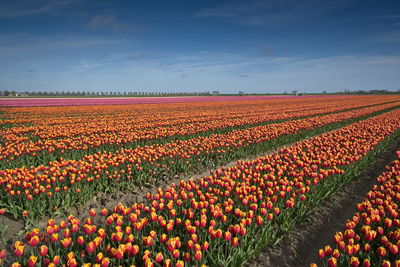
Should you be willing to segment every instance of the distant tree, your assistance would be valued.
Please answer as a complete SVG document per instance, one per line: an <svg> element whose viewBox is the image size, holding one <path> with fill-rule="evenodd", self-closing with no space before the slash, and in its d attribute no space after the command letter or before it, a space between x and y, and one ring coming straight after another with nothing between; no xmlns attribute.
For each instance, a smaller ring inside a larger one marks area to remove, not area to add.
<svg viewBox="0 0 400 267"><path fill-rule="evenodd" d="M326 94L327 94L327 91L325 90L321 93Z"/></svg>
<svg viewBox="0 0 400 267"><path fill-rule="evenodd" d="M244 91L239 91L239 96L242 96L246 93Z"/></svg>

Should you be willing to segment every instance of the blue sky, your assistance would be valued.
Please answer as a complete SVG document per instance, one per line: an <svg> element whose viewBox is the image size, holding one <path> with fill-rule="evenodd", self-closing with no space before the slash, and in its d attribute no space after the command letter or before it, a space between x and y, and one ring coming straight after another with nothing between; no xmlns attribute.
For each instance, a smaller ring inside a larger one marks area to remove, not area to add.
<svg viewBox="0 0 400 267"><path fill-rule="evenodd" d="M369 89L383 89L396 90L400 88L400 1L370 0L313 0L183 1L127 1L75 0L17 0L0 2L0 89L70 91L74 90L97 91L195 91L216 90L227 93L235 93L240 90L256 93L278 93L294 90L310 92Z"/></svg>

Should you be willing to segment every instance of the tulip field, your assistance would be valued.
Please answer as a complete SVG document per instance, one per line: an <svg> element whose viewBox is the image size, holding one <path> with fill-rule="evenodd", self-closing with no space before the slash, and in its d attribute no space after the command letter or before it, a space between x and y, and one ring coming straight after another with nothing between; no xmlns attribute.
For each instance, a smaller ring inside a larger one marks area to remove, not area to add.
<svg viewBox="0 0 400 267"><path fill-rule="evenodd" d="M400 149L397 152L397 159L391 162L380 176L376 178L376 184L367 194L363 202L356 204L357 212L344 223L344 228L343 232L337 232L333 237L334 247L328 245L318 251L319 257L329 266L399 266L400 226L399 206L400 198ZM318 266L315 262L312 266Z"/></svg>
<svg viewBox="0 0 400 267"><path fill-rule="evenodd" d="M338 96L219 98L191 98L130 103L122 99L112 103L79 102L78 98L70 102L11 101L0 107L0 223L2 215L9 222L23 223L24 227L9 240L0 244L0 266L241 266L267 247L274 247L294 226L299 224L330 196L356 179L365 167L374 161L400 137L400 96ZM400 266L400 184L400 149L397 160L387 163L386 171L376 178L376 184L361 203L354 203L354 216L343 222L345 229L332 237L333 243L323 248L311 248L321 260L309 266ZM97 200L107 195L105 203Z"/></svg>

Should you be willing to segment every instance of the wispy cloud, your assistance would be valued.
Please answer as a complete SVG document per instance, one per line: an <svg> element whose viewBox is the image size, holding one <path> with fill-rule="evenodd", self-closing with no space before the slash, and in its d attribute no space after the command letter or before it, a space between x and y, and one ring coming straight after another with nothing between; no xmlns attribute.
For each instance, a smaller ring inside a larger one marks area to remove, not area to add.
<svg viewBox="0 0 400 267"><path fill-rule="evenodd" d="M395 19L400 18L400 15L382 15L380 16L375 16L372 18L381 19Z"/></svg>
<svg viewBox="0 0 400 267"><path fill-rule="evenodd" d="M0 57L3 63L0 67L0 72L4 72L8 69L13 70L17 73L26 68L33 68L37 69L58 66L60 72L68 66L72 61L82 57L82 55L99 56L111 47L117 48L125 43L125 40L116 38L107 38L103 37L74 34L47 36L34 35L26 33L16 33L14 34L0 34ZM87 51L95 48L97 52L93 53ZM82 65L81 70L85 69Z"/></svg>
<svg viewBox="0 0 400 267"><path fill-rule="evenodd" d="M58 12L63 9L72 7L80 5L89 0L37 0L33 1L29 0L18 0L14 1L1 1L0 6L0 18L18 18L22 17L35 16L52 13Z"/></svg>
<svg viewBox="0 0 400 267"><path fill-rule="evenodd" d="M396 43L400 42L400 30L392 30L394 31L389 31L385 32L372 36L372 38L373 42L378 43Z"/></svg>
<svg viewBox="0 0 400 267"><path fill-rule="evenodd" d="M269 1L255 0L250 0L248 1L235 1L226 3L212 7L203 9L194 14L194 17L200 18L207 17L219 17L232 19L241 24L252 25L265 25L267 24L274 25L296 20L325 15L351 4L354 0L321 1L319 0L273 0Z"/></svg>
<svg viewBox="0 0 400 267"><path fill-rule="evenodd" d="M128 25L122 23L118 21L116 17L112 15L98 15L93 17L92 17L88 23L88 24L91 28L98 29L102 29L107 28L116 31L129 29Z"/></svg>
<svg viewBox="0 0 400 267"><path fill-rule="evenodd" d="M44 51L51 49L59 50L73 48L108 45L124 42L122 39L114 38L109 38L94 36L89 36L81 34L66 34L48 35L42 36L38 35L34 35L27 33L13 33L11 34L0 34L0 52L9 51L15 51L22 52L25 48L27 53L33 53L39 50Z"/></svg>

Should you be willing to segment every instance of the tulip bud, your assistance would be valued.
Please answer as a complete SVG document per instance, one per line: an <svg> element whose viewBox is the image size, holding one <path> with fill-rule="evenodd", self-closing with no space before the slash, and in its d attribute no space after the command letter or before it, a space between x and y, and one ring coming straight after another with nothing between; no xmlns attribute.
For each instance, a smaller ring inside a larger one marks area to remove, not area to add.
<svg viewBox="0 0 400 267"><path fill-rule="evenodd" d="M87 244L85 249L88 254L90 254L94 252L95 250L95 245L92 241Z"/></svg>
<svg viewBox="0 0 400 267"><path fill-rule="evenodd" d="M25 249L24 245L18 245L15 249L14 251L16 256L20 257L21 256L24 254L24 249Z"/></svg>
<svg viewBox="0 0 400 267"><path fill-rule="evenodd" d="M4 259L6 255L6 251L7 250L3 249L1 250L0 251L0 259Z"/></svg>
<svg viewBox="0 0 400 267"><path fill-rule="evenodd" d="M196 261L200 261L202 258L202 254L201 250L199 250L195 252L194 258Z"/></svg>
<svg viewBox="0 0 400 267"><path fill-rule="evenodd" d="M237 247L239 244L239 239L237 237L233 237L235 238L232 238L231 243L232 246Z"/></svg>
<svg viewBox="0 0 400 267"><path fill-rule="evenodd" d="M46 245L42 245L40 248L40 254L43 258L44 257L47 255L48 251L48 247Z"/></svg>
<svg viewBox="0 0 400 267"><path fill-rule="evenodd" d="M103 259L100 266L103 267L108 267L110 265L110 261L108 257L107 257L103 258Z"/></svg>
<svg viewBox="0 0 400 267"><path fill-rule="evenodd" d="M28 267L34 267L37 263L38 259L37 257L32 255L32 256L29 257L27 264Z"/></svg>
<svg viewBox="0 0 400 267"><path fill-rule="evenodd" d="M389 248L389 250L390 254L395 255L397 255L399 252L398 246L395 244L391 244Z"/></svg>
<svg viewBox="0 0 400 267"><path fill-rule="evenodd" d="M350 263L352 267L358 267L360 263L358 257L352 256L350 260Z"/></svg>
<svg viewBox="0 0 400 267"><path fill-rule="evenodd" d="M328 263L328 267L336 267L337 265L337 259L333 257L329 258L328 262L326 263Z"/></svg>
<svg viewBox="0 0 400 267"><path fill-rule="evenodd" d="M58 265L59 264L61 259L60 256L56 255L58 256L54 256L52 262L53 264Z"/></svg>
<svg viewBox="0 0 400 267"><path fill-rule="evenodd" d="M178 249L174 249L172 253L172 255L174 258L178 258L180 254L180 251Z"/></svg>
<svg viewBox="0 0 400 267"><path fill-rule="evenodd" d="M162 252L161 254L160 252L156 254L155 260L157 263L161 263L163 261L163 257Z"/></svg>
<svg viewBox="0 0 400 267"><path fill-rule="evenodd" d="M332 254L333 257L337 259L340 257L340 253L338 249L335 249Z"/></svg>
<svg viewBox="0 0 400 267"><path fill-rule="evenodd" d="M164 265L162 266L167 267L171 267L172 265L172 263L171 259L168 259L164 261Z"/></svg>
<svg viewBox="0 0 400 267"><path fill-rule="evenodd" d="M89 210L89 215L92 217L96 216L96 209L93 208Z"/></svg>
<svg viewBox="0 0 400 267"><path fill-rule="evenodd" d="M363 262L363 267L370 267L371 265L369 259L365 259Z"/></svg>
<svg viewBox="0 0 400 267"><path fill-rule="evenodd" d="M325 253L323 249L319 249L318 253L318 257L321 259L323 259L325 257Z"/></svg>
<svg viewBox="0 0 400 267"><path fill-rule="evenodd" d="M68 260L67 265L69 267L74 267L78 266L76 258L70 258L72 259Z"/></svg>
<svg viewBox="0 0 400 267"><path fill-rule="evenodd" d="M383 257L385 257L387 253L385 248L383 247L379 247L377 250L377 252L378 256Z"/></svg>

